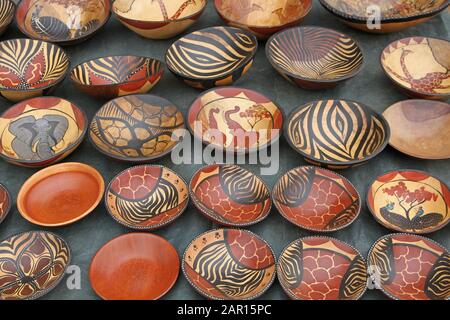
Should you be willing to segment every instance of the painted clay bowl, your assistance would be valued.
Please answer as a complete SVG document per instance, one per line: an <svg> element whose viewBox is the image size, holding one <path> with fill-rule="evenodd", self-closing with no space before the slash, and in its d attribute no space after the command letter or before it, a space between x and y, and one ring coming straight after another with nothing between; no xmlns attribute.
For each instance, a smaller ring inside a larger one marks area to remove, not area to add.
<svg viewBox="0 0 450 320"><path fill-rule="evenodd" d="M389 0L385 1L373 0L320 0L322 6L350 27L372 33L385 33L396 32L429 20L445 10L449 4L449 0L426 0L420 1L398 0Z"/></svg>
<svg viewBox="0 0 450 320"><path fill-rule="evenodd" d="M381 55L381 64L386 74L397 87L408 96L426 99L444 100L450 98L450 41L432 38L420 37L406 38L393 42L384 49Z"/></svg>
<svg viewBox="0 0 450 320"><path fill-rule="evenodd" d="M412 170L398 170L390 172L378 177L370 186L367 195L367 205L372 214L378 222L389 229L402 232L417 233L421 234L433 232L442 228L450 222L450 190L443 181L424 172Z"/></svg>
<svg viewBox="0 0 450 320"><path fill-rule="evenodd" d="M450 299L450 287L448 279L450 278L450 255L448 251L440 245L432 240L421 236L401 233L397 233L384 236L377 240L371 249L368 255L368 262L369 273L372 279L388 297L398 300L446 300Z"/></svg>
<svg viewBox="0 0 450 320"><path fill-rule="evenodd" d="M312 6L312 0L275 0L271 1L263 0L246 0L242 1L226 0L214 0L216 10L220 17L229 25L249 30L255 34L261 40L267 39L271 35L281 30L295 25L301 22L311 10Z"/></svg>
<svg viewBox="0 0 450 320"><path fill-rule="evenodd" d="M306 89L317 89L330 88L357 75L361 71L364 59L363 53L357 43L350 37L334 30L318 27L296 27L278 33L270 38L266 45L266 56L273 67L285 78L292 83Z"/></svg>
<svg viewBox="0 0 450 320"><path fill-rule="evenodd" d="M130 233L116 238L105 244L96 254L92 260L89 271L90 283L96 294L105 300L153 300L161 298L172 288L178 278L180 262L176 249L165 239L156 235L147 233Z"/></svg>
<svg viewBox="0 0 450 320"><path fill-rule="evenodd" d="M368 107L358 102L346 100L322 100L308 103L294 110L289 116L285 130L285 137L293 149L302 155L306 161L315 165L327 167L331 169L343 169L362 164L366 162L382 152L388 143L390 134L389 125L383 117Z"/></svg>
<svg viewBox="0 0 450 320"><path fill-rule="evenodd" d="M71 45L79 43L91 37L105 25L109 19L111 4L109 0L23 0L19 4L16 13L16 23L21 31L27 36L31 38L57 43L64 45Z"/></svg>
<svg viewBox="0 0 450 320"><path fill-rule="evenodd" d="M210 27L189 34L174 42L168 50L165 57L167 66L171 72L187 84L198 89L205 89L218 86L230 85L242 76L247 73L251 66L258 47L257 39L249 32L237 28L227 27Z"/></svg>
<svg viewBox="0 0 450 320"><path fill-rule="evenodd" d="M276 207L282 216L294 224L304 229L319 232L330 232L342 229L350 225L359 215L361 208L361 200L358 192L354 186L344 177L326 169L310 166L294 168L282 176L277 182L272 192L272 198Z"/></svg>
<svg viewBox="0 0 450 320"><path fill-rule="evenodd" d="M123 171L113 178L108 187L105 194L105 205L109 213L117 222L130 228L137 229L153 230L166 225L172 222L182 214L188 205L189 197L188 187L184 180L178 174L171 170L162 166L152 165L143 165L130 168Z"/></svg>
<svg viewBox="0 0 450 320"><path fill-rule="evenodd" d="M12 204L12 202L10 194L6 187L4 185L0 184L0 224L1 224L8 214L11 208Z"/></svg>
<svg viewBox="0 0 450 320"><path fill-rule="evenodd" d="M36 299L46 294L56 287L64 276L71 259L70 249L67 243L63 239L56 235L49 232L41 231L32 231L12 236L0 242L0 300L23 300Z"/></svg>
<svg viewBox="0 0 450 320"><path fill-rule="evenodd" d="M229 87L214 88L201 94L190 107L188 114L188 123L189 129L197 139L201 140L204 144L209 145L217 149L229 152L251 152L268 146L279 139L283 125L283 118L282 109L271 100L260 93L245 88Z"/></svg>
<svg viewBox="0 0 450 320"><path fill-rule="evenodd" d="M190 183L189 189L191 198L197 209L209 219L218 224L230 227L243 227L252 225L262 221L269 215L272 204L269 189L261 179L251 172L237 165L219 165L215 164L204 167L195 173Z"/></svg>
<svg viewBox="0 0 450 320"><path fill-rule="evenodd" d="M2 76L0 79L0 95L5 98L11 101L16 102L35 97L49 94L64 80L69 69L69 59L64 50L57 46L43 41L26 39L13 39L0 42L0 72Z"/></svg>
<svg viewBox="0 0 450 320"><path fill-rule="evenodd" d="M3 34L11 23L14 17L14 15L16 8L16 4L11 0L0 0L0 36Z"/></svg>
<svg viewBox="0 0 450 320"><path fill-rule="evenodd" d="M80 91L98 98L111 99L121 96L148 92L157 84L163 75L164 69L161 61L151 58L135 56L109 56L88 61L80 64L71 70L71 80Z"/></svg>
<svg viewBox="0 0 450 320"><path fill-rule="evenodd" d="M25 219L34 224L49 227L55 227L67 225L75 222L85 217L95 209L102 199L104 191L104 182L100 173L94 168L85 164L79 163L62 163L41 170L34 174L24 183L19 192L17 200L17 207L19 212Z"/></svg>
<svg viewBox="0 0 450 320"><path fill-rule="evenodd" d="M101 152L108 156L119 160L131 162L145 162L159 158L171 152L179 142L182 137L181 129L184 129L184 118L179 109L171 102L163 98L151 95L134 95L118 98L107 103L96 113L90 125L89 137L94 146Z"/></svg>
<svg viewBox="0 0 450 320"><path fill-rule="evenodd" d="M167 39L175 36L186 30L198 20L202 14L207 4L207 0L160 0L156 1L140 0L117 0L113 2L112 10L116 17L125 27L146 38L155 39Z"/></svg>
<svg viewBox="0 0 450 320"><path fill-rule="evenodd" d="M187 247L183 257L182 266L183 273L191 285L202 295L210 299L219 300L245 300L254 299L262 295L272 284L276 276L275 257L270 245L260 237L249 231L237 229L218 229L205 232L193 240Z"/></svg>
<svg viewBox="0 0 450 320"><path fill-rule="evenodd" d="M390 145L401 152L411 156L423 159L450 159L450 104L444 102L425 100L404 100L393 105L384 111L383 115L389 124L391 129Z"/></svg>
<svg viewBox="0 0 450 320"><path fill-rule="evenodd" d="M61 161L76 149L82 142L87 130L87 118L83 111L71 102L60 98L52 97L39 97L20 102L7 110L0 117L0 157L13 164L28 167L43 167Z"/></svg>

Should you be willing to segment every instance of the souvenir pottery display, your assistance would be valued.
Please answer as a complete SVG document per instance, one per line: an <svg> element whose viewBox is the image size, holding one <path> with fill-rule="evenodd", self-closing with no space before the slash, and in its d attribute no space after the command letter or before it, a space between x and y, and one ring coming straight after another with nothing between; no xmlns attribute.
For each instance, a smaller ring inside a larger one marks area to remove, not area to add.
<svg viewBox="0 0 450 320"><path fill-rule="evenodd" d="M10 194L6 187L4 185L0 184L0 224L1 224L8 214L11 208L12 204L12 202Z"/></svg>
<svg viewBox="0 0 450 320"><path fill-rule="evenodd" d="M0 116L0 157L6 161L16 165L28 167L43 167L61 161L76 149L81 143L87 130L87 118L83 111L71 102L60 98L52 97L39 97L23 101L11 107Z"/></svg>
<svg viewBox="0 0 450 320"><path fill-rule="evenodd" d="M210 299L219 300L247 300L259 297L270 287L274 280L276 271L274 253L268 244L258 236L246 230L232 229L218 229L205 232L193 240L188 246L183 257L182 267L184 275L191 285L202 295Z"/></svg>
<svg viewBox="0 0 450 320"><path fill-rule="evenodd" d="M212 27L196 31L185 36L173 43L166 53L166 64L170 71L187 84L195 88L201 89L205 89L217 86L231 85L235 81L245 74L251 68L258 45L257 39L249 32L237 28L227 27Z"/></svg>
<svg viewBox="0 0 450 320"><path fill-rule="evenodd" d="M167 39L175 36L184 31L196 22L202 14L207 4L207 0L159 0L155 1L141 0L117 0L113 2L112 10L118 20L129 29L146 38L153 39Z"/></svg>
<svg viewBox="0 0 450 320"><path fill-rule="evenodd" d="M360 103L347 100L322 100L308 103L294 110L288 118L285 130L285 137L293 149L302 155L306 161L319 166L323 166L333 169L342 169L362 164L374 157L384 150L389 141L390 133L389 126L385 119L370 108Z"/></svg>
<svg viewBox="0 0 450 320"><path fill-rule="evenodd" d="M368 266L372 266L376 273L372 275L380 284L382 292L392 299L401 300L446 300L450 299L450 286L448 280L450 277L450 255L448 251L437 243L425 237L409 234L391 234L382 237L374 243L370 251L368 257Z"/></svg>
<svg viewBox="0 0 450 320"><path fill-rule="evenodd" d="M64 276L67 268L70 263L71 257L69 246L63 239L56 235L45 231L32 231L12 236L0 242L0 300L23 300L36 299L46 294L56 287Z"/></svg>
<svg viewBox="0 0 450 320"><path fill-rule="evenodd" d="M381 55L381 64L386 74L400 90L409 96L426 99L444 100L450 98L450 41L432 38L422 37L406 38L393 42L384 49Z"/></svg>
<svg viewBox="0 0 450 320"><path fill-rule="evenodd" d="M100 173L94 168L85 164L79 163L63 163L48 167L34 174L24 183L19 192L17 199L17 208L22 217L34 224L49 227L55 227L67 225L75 222L85 217L95 209L103 197L104 189L104 182Z"/></svg>
<svg viewBox="0 0 450 320"><path fill-rule="evenodd" d="M11 0L0 0L0 36L3 34L11 23L14 17L14 15L16 8L16 4Z"/></svg>
<svg viewBox="0 0 450 320"><path fill-rule="evenodd" d="M176 249L165 239L156 235L147 233L130 233L118 237L105 244L96 254L92 260L89 270L89 279L93 289L103 300L155 300L160 298L170 291L178 278L180 262Z"/></svg>
<svg viewBox="0 0 450 320"><path fill-rule="evenodd" d="M356 42L348 36L339 32L329 29L318 27L296 27L278 33L270 38L266 45L266 56L273 67L285 78L292 83L306 89L321 89L334 87L338 84L355 76L361 71L364 59L362 51Z"/></svg>

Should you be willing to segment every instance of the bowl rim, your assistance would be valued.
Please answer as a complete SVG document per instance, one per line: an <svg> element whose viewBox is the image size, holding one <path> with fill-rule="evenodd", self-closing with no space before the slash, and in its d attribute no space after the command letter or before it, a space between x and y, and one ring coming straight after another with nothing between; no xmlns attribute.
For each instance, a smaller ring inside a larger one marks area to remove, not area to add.
<svg viewBox="0 0 450 320"><path fill-rule="evenodd" d="M1 215L0 216L0 224L4 221L10 212L13 205L12 200L11 194L9 190L4 184L0 182L0 189L4 191L8 200L8 202L7 206L4 210L3 214Z"/></svg>
<svg viewBox="0 0 450 320"><path fill-rule="evenodd" d="M12 21L14 19L16 8L17 10L17 4L12 0L0 0L3 1L8 1L11 6L9 10L11 10L11 11L8 16L7 19L5 19L3 23L0 23L0 27L5 27L9 25Z"/></svg>

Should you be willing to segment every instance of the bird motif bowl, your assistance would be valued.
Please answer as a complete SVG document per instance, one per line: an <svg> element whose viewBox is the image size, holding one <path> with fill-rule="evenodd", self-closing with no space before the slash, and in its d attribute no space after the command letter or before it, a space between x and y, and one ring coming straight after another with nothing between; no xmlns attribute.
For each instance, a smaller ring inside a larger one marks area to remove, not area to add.
<svg viewBox="0 0 450 320"><path fill-rule="evenodd" d="M0 37L4 33L11 23L14 17L16 6L15 2L11 0L0 0Z"/></svg>
<svg viewBox="0 0 450 320"><path fill-rule="evenodd" d="M12 202L10 194L6 187L2 184L0 184L0 224L2 223L8 214L11 208L12 204Z"/></svg>

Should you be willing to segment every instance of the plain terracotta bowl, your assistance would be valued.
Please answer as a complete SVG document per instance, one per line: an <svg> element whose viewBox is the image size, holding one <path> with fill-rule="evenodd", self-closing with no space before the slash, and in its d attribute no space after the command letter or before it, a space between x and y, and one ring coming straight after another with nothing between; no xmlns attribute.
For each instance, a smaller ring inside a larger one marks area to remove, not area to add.
<svg viewBox="0 0 450 320"><path fill-rule="evenodd" d="M11 0L0 0L0 37L4 33L11 23L14 18L14 16L16 8L16 4Z"/></svg>
<svg viewBox="0 0 450 320"><path fill-rule="evenodd" d="M8 190L4 185L0 184L0 224L1 224L8 214L11 208L12 204L12 200L10 194Z"/></svg>

